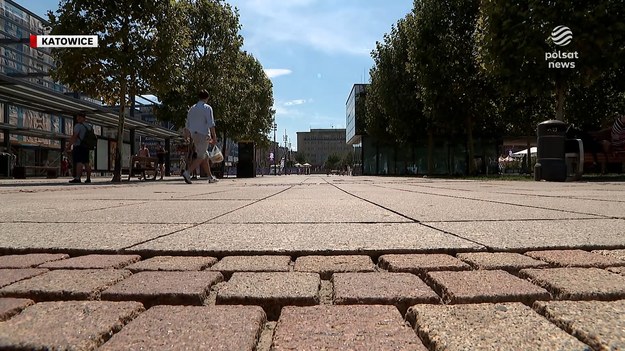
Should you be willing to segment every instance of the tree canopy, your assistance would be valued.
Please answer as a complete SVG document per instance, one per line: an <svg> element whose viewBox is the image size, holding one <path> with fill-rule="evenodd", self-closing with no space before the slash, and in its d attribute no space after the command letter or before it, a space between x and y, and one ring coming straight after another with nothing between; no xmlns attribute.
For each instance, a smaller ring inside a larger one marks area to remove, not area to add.
<svg viewBox="0 0 625 351"><path fill-rule="evenodd" d="M491 137L507 135L534 135L537 122L556 118L575 123L590 130L603 128L611 122L616 111L625 111L625 2L604 0L589 2L554 3L536 0L524 1L492 0L415 0L412 12L398 21L376 46L372 54L374 61L366 94L366 132L394 143L420 144L426 133L431 142L432 137L466 140L468 160L472 159L473 134L479 137ZM555 45L551 32L558 26L567 26L573 34L570 44ZM568 61L557 57L577 52L573 66L549 65L549 61Z"/></svg>
<svg viewBox="0 0 625 351"><path fill-rule="evenodd" d="M98 34L100 47L84 49L55 49L52 53L57 67L51 72L53 77L73 90L100 99L110 106L119 106L118 145L123 143L124 120L129 102L136 95L152 94L157 96L161 103L155 111L159 119L172 122L179 127L184 125L188 108L197 101L198 90L206 89L217 120L218 131L231 138L264 141L272 123L273 111L272 84L257 59L242 50L243 38L239 33L240 27L238 12L223 0L61 0L58 11L49 13L52 34ZM114 182L121 180L121 148L117 148Z"/></svg>

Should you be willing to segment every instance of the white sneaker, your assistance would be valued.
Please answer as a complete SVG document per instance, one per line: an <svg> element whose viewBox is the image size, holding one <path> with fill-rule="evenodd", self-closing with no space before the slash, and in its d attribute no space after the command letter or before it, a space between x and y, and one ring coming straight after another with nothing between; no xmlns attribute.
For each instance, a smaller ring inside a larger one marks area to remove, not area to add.
<svg viewBox="0 0 625 351"><path fill-rule="evenodd" d="M187 184L192 184L190 177L189 172L185 170L182 175L184 179Z"/></svg>
<svg viewBox="0 0 625 351"><path fill-rule="evenodd" d="M209 179L208 183L217 183L219 180L213 177Z"/></svg>

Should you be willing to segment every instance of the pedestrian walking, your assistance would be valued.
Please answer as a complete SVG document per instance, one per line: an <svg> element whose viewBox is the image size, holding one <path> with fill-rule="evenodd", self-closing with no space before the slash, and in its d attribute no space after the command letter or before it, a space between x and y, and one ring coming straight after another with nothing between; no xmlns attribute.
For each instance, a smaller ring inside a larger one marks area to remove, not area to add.
<svg viewBox="0 0 625 351"><path fill-rule="evenodd" d="M158 167L160 174L160 181L161 179L162 181L165 170L165 157L167 152L163 147L160 141L157 145L156 153L158 160Z"/></svg>
<svg viewBox="0 0 625 351"><path fill-rule="evenodd" d="M214 183L218 181L212 176L207 157L208 144L215 145L217 141L213 112L212 108L208 103L209 93L205 90L201 90L198 95L199 101L189 109L186 121L186 129L190 136L193 142L194 150L197 154L197 158L192 161L187 167L182 174L185 181L188 185L192 183L189 171L196 169L199 165L204 168L209 178L209 183Z"/></svg>
<svg viewBox="0 0 625 351"><path fill-rule="evenodd" d="M86 122L86 114L81 112L75 115L75 124L73 133L67 145L66 150L72 152L72 163L75 167L74 178L68 182L73 183L81 183L81 177L84 169L86 170L87 176L85 183L91 183L91 167L89 157L89 149L83 142L87 133L88 129L93 129L92 125Z"/></svg>

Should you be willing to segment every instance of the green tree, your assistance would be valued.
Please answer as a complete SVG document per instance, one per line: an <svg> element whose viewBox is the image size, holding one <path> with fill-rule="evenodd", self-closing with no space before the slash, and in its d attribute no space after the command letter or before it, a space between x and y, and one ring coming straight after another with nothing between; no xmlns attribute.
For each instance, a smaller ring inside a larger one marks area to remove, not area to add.
<svg viewBox="0 0 625 351"><path fill-rule="evenodd" d="M101 99L108 105L119 106L119 118L113 182L121 182L121 155L126 109L130 96L151 93L173 80L167 74L177 74L176 54L184 44L184 27L177 2L162 0L123 0L107 1L85 0L62 0L57 11L48 13L52 35L71 34L98 34L100 45L96 48L74 49L55 49L51 52L57 64L51 72L52 77L77 92Z"/></svg>
<svg viewBox="0 0 625 351"><path fill-rule="evenodd" d="M297 152L295 155L295 160L302 165L307 162L305 154L300 152Z"/></svg>
<svg viewBox="0 0 625 351"><path fill-rule="evenodd" d="M335 154L330 154L332 155L329 155L325 163L325 167L328 171L336 168L339 164L341 160L340 156L339 156Z"/></svg>
<svg viewBox="0 0 625 351"><path fill-rule="evenodd" d="M509 94L523 93L534 99L541 100L543 95L552 91L555 98L555 119L564 120L565 102L571 87L578 85L588 86L607 72L622 65L625 52L625 3L621 1L567 2L548 2L536 0L524 1L486 0L482 1L478 35L480 46L481 63L488 73L498 77L502 83L502 87ZM559 51L578 53L574 69L559 68L549 68L545 54ZM553 29L561 24L569 27L573 33L573 40L567 47L556 46L550 38Z"/></svg>
<svg viewBox="0 0 625 351"><path fill-rule="evenodd" d="M385 34L383 43L378 42L375 49L372 53L375 65L371 72L371 84L369 88L371 95L371 122L370 127L378 125L387 133L391 140L386 140L392 143L413 143L420 137L424 136L424 124L421 101L417 98L417 82L414 76L408 73L409 55L409 39L408 35L409 27L412 23L410 15L406 18L398 20L397 26L393 26L389 34ZM375 123L374 119L379 119Z"/></svg>
<svg viewBox="0 0 625 351"><path fill-rule="evenodd" d="M257 59L250 54L241 50L243 39L239 34L240 26L238 12L223 0L186 0L186 18L192 30L191 43L184 54L182 71L172 89L163 93L162 104L156 112L160 119L171 121L179 127L184 125L188 107L197 101L197 90L206 89L209 93L209 103L213 107L218 131L223 139L263 141L270 130L274 116L273 105L272 84Z"/></svg>
<svg viewBox="0 0 625 351"><path fill-rule="evenodd" d="M492 90L487 79L479 69L476 56L476 45L474 37L479 7L479 0L424 0L415 3L410 29L409 56L411 70L417 81L419 95L423 102L425 114L428 118L428 128L430 135L428 165L432 166L431 137L434 131L452 136L466 136L466 144L468 151L468 163L469 173L474 173L474 143L473 136L475 124L484 116L483 111L491 102L489 95Z"/></svg>

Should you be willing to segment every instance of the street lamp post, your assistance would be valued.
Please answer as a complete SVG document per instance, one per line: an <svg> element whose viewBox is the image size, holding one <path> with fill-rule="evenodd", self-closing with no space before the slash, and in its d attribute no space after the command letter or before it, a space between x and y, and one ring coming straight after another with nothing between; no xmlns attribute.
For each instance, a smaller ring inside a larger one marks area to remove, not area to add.
<svg viewBox="0 0 625 351"><path fill-rule="evenodd" d="M277 177L276 162L277 152L276 145L277 147L276 141L277 123L276 124L274 120L273 129L274 135L273 142L274 146L273 159L273 167L274 175L276 175Z"/></svg>

